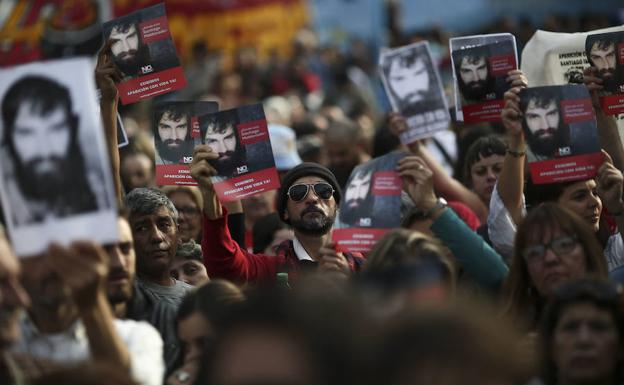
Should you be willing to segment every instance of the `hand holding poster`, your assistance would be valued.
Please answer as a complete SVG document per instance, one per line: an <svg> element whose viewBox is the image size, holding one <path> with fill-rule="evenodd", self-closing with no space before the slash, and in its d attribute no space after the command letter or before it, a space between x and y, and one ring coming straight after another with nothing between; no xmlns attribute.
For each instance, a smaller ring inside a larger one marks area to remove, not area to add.
<svg viewBox="0 0 624 385"><path fill-rule="evenodd" d="M601 93L600 101L604 112L609 115L624 113L624 32L610 32L612 33L591 34L587 36L585 43L585 48L588 61L597 70L597 74L602 80L603 91Z"/></svg>
<svg viewBox="0 0 624 385"><path fill-rule="evenodd" d="M407 144L422 138L432 136L433 133L447 129L450 121L450 117L445 96L439 74L433 62L427 41L413 44L390 50L385 50L380 54L379 67L384 87L394 111L399 113L406 119L409 129L400 135L401 142Z"/></svg>
<svg viewBox="0 0 624 385"><path fill-rule="evenodd" d="M401 218L401 200L402 182L396 170L397 162L407 154L400 152L393 152L356 167L351 174L347 183L337 222L337 227L333 232L333 239L339 251L348 252L368 252L377 240L383 236L390 228L399 227Z"/></svg>
<svg viewBox="0 0 624 385"><path fill-rule="evenodd" d="M203 143L209 146L220 157L210 162L218 174L212 178L215 190L221 202L226 202L241 199L280 187L279 178L275 165L266 120L263 109L262 104L257 104L200 116L199 123Z"/></svg>
<svg viewBox="0 0 624 385"><path fill-rule="evenodd" d="M52 241L67 243L79 239L89 239L103 243L115 242L117 238L117 217L112 179L101 122L99 115L91 62L85 58L34 63L0 71L0 98L3 110L0 132L2 138L0 170L0 192L9 232L16 253L22 257L42 253Z"/></svg>
<svg viewBox="0 0 624 385"><path fill-rule="evenodd" d="M123 75L123 80L117 85L123 105L133 103L182 88L186 85L186 80L175 49L169 30L164 4L159 4L105 23L103 24L104 41L112 41L110 53L114 63Z"/></svg>
<svg viewBox="0 0 624 385"><path fill-rule="evenodd" d="M602 162L595 117L587 87L579 85L567 85L527 88L520 92L523 130L529 148L527 152L532 181L537 184L552 183L593 178Z"/></svg>
<svg viewBox="0 0 624 385"><path fill-rule="evenodd" d="M155 105L153 127L155 153L156 179L157 185L197 185L196 181L190 176L189 165L192 161L194 147L202 142L198 116L216 112L218 108L217 102L166 102Z"/></svg>
<svg viewBox="0 0 624 385"><path fill-rule="evenodd" d="M450 40L451 57L455 87L454 89L457 120L469 124L473 123L499 121L502 108L504 104L503 95L510 87L507 78L508 72L517 68L517 57L515 39L512 34L496 34L494 35L483 35L455 38Z"/></svg>

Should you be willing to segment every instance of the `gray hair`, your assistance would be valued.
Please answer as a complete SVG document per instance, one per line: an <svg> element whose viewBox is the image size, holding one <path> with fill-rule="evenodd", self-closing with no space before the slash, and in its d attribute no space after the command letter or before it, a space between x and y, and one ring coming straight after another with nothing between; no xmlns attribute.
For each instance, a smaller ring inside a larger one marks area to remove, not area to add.
<svg viewBox="0 0 624 385"><path fill-rule="evenodd" d="M155 188L135 188L125 196L125 205L129 212L129 216L138 215L150 215L163 206L170 212L175 223L178 223L178 212L177 210L169 198L161 191Z"/></svg>
<svg viewBox="0 0 624 385"><path fill-rule="evenodd" d="M177 257L183 258L187 260L195 260L199 261L203 263L203 255L202 251L201 246L191 239L190 241L180 244L177 249L176 256Z"/></svg>

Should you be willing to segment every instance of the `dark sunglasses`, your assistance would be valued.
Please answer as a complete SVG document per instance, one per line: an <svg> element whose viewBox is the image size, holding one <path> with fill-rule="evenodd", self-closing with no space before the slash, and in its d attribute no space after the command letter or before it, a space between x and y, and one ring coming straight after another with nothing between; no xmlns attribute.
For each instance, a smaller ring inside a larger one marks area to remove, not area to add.
<svg viewBox="0 0 624 385"><path fill-rule="evenodd" d="M323 182L319 182L312 184L300 184L292 185L288 190L287 194L292 201L298 202L304 200L310 191L310 187L312 187L316 196L323 200L327 200L331 198L334 192L333 187L329 183Z"/></svg>

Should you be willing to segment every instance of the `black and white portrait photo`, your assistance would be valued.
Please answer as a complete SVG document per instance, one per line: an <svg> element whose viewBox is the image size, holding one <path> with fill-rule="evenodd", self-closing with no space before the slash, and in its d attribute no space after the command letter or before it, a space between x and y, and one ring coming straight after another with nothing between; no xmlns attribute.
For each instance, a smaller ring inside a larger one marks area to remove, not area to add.
<svg viewBox="0 0 624 385"><path fill-rule="evenodd" d="M43 251L51 240L62 242L84 237L110 241L116 239L114 197L112 181L102 128L98 113L91 64L87 59L71 59L24 65L0 72L0 100L2 115L0 123L2 161L0 166L2 174L1 193L5 218L18 254L26 255ZM110 223L105 222L110 217Z"/></svg>
<svg viewBox="0 0 624 385"><path fill-rule="evenodd" d="M401 137L402 141L410 141L427 136L431 136L433 132L446 129L450 119L447 108L447 104L439 74L431 56L430 50L427 42L420 42L396 49L384 51L380 57L379 65L383 83L392 108L406 118L410 129L409 138Z"/></svg>

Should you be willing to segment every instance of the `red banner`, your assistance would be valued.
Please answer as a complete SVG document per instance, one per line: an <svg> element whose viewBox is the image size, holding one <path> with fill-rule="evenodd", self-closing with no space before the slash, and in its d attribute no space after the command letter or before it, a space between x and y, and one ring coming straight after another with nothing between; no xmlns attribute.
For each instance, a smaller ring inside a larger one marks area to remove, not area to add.
<svg viewBox="0 0 624 385"><path fill-rule="evenodd" d="M237 125L238 132L240 137L241 144L245 146L265 141L270 141L269 137L267 124L266 120L262 119L261 120L251 121L243 123Z"/></svg>
<svg viewBox="0 0 624 385"><path fill-rule="evenodd" d="M370 251L374 245L389 229L356 228L349 228L347 229L334 229L332 235L332 239L336 246L336 250L340 252L355 252L366 253Z"/></svg>
<svg viewBox="0 0 624 385"><path fill-rule="evenodd" d="M529 165L532 181L536 184L541 184L554 183L578 180L590 179L595 177L598 169L603 161L603 157L602 153L592 153L562 158L531 163Z"/></svg>
<svg viewBox="0 0 624 385"><path fill-rule="evenodd" d="M470 124L482 122L492 122L501 120L501 112L504 106L504 100L495 100L489 102L466 105L462 106L463 118L465 124Z"/></svg>
<svg viewBox="0 0 624 385"><path fill-rule="evenodd" d="M171 165L156 165L156 183L158 186L173 185L185 185L196 186L197 184L195 180L190 176L189 164L173 164Z"/></svg>
<svg viewBox="0 0 624 385"><path fill-rule="evenodd" d="M610 115L615 115L619 114L624 113L624 94L617 94L601 97L600 98L601 107L605 114Z"/></svg>
<svg viewBox="0 0 624 385"><path fill-rule="evenodd" d="M564 122L568 124L592 120L596 120L592 106L591 99L577 99L575 100L562 100L561 105L562 113Z"/></svg>
<svg viewBox="0 0 624 385"><path fill-rule="evenodd" d="M517 68L514 54L509 55L504 55L492 56L488 58L490 75L494 77L507 76L508 72Z"/></svg>
<svg viewBox="0 0 624 385"><path fill-rule="evenodd" d="M165 15L161 17L157 18L146 21L140 24L140 28L142 40L145 44L150 44L150 43L165 39L170 37L167 18Z"/></svg>
<svg viewBox="0 0 624 385"><path fill-rule="evenodd" d="M373 183L372 194L375 196L396 196L401 195L402 187L402 183L400 178L397 172L391 171L381 171L379 172L375 172L373 176Z"/></svg>
<svg viewBox="0 0 624 385"><path fill-rule="evenodd" d="M280 187L279 177L276 169L273 167L223 181L214 184L215 190L221 202L226 202L238 200L267 191L277 189Z"/></svg>
<svg viewBox="0 0 624 385"><path fill-rule="evenodd" d="M187 84L182 67L176 67L170 69L132 79L119 84L118 88L121 100L124 105L133 103L142 100L151 98L155 96L183 88Z"/></svg>

